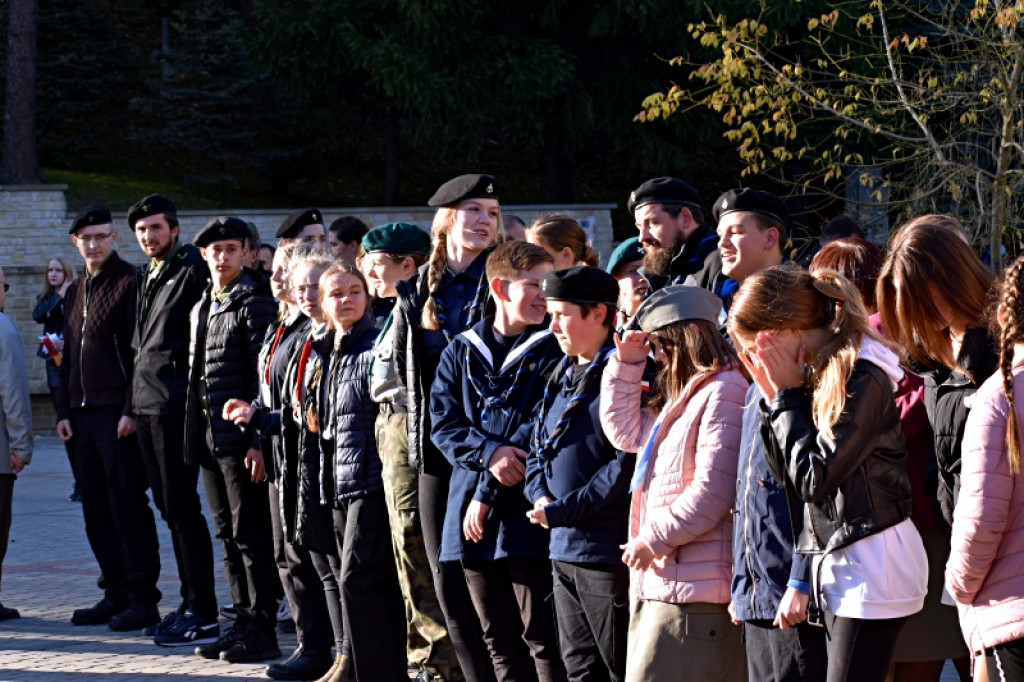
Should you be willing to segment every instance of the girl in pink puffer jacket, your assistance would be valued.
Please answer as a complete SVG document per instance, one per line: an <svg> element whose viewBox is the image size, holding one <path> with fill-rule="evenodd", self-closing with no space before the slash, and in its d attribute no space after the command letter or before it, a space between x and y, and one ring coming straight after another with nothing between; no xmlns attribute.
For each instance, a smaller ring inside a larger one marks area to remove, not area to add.
<svg viewBox="0 0 1024 682"><path fill-rule="evenodd" d="M1015 393L1024 390L1024 255L1007 270L996 317L1000 324L1000 372L987 380L973 397L973 405L966 423L961 462L961 484L959 501L954 511L951 552L946 569L946 587L958 605L962 632L974 653L986 652L989 680L1024 680L1024 570L1024 476L1021 471L1021 434L1017 423L1024 417L1024 406L1015 401Z"/></svg>
<svg viewBox="0 0 1024 682"><path fill-rule="evenodd" d="M716 328L721 301L711 293L696 287L674 286L655 293L637 315L642 331L629 331L616 339L617 351L608 361L601 392L601 417L606 436L619 449L638 452L627 542L622 559L630 568L630 622L627 649L627 682L672 679L703 680L746 680L746 659L739 628L733 625L727 612L732 572L732 520L743 405L748 384L738 369L738 357ZM654 396L642 407L641 376L650 347L661 369Z"/></svg>

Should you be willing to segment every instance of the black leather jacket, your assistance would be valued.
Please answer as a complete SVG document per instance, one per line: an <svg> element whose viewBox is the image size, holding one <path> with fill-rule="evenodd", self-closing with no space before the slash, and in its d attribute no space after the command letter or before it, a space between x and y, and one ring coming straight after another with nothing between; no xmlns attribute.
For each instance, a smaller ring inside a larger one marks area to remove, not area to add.
<svg viewBox="0 0 1024 682"><path fill-rule="evenodd" d="M910 516L912 499L909 479L905 469L905 443L889 378L883 370L867 360L858 360L847 384L847 399L843 415L833 428L834 439L820 434L813 423L810 390L801 388L779 390L766 412L762 402L762 429L771 473L787 487L797 553L812 554L837 549L897 524Z"/></svg>

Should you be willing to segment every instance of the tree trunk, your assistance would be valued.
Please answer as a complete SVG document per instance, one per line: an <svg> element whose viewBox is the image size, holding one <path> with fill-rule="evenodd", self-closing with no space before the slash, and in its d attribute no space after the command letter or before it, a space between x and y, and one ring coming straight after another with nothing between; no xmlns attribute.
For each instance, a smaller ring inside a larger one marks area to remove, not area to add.
<svg viewBox="0 0 1024 682"><path fill-rule="evenodd" d="M32 184L40 181L35 136L36 27L37 21L37 0L9 0L8 56L3 138L3 158L0 164L0 182L7 184Z"/></svg>
<svg viewBox="0 0 1024 682"><path fill-rule="evenodd" d="M1016 122L1016 112L1020 102L1019 90L1024 73L1024 49L1017 45L1014 62L1004 96L1006 100L1001 108L1002 122L998 143L996 172L993 184L989 238L990 266L997 275L1001 275L1003 270L1002 251L1002 241L1006 220L1007 190L1007 175L1013 165L1014 157L1013 135Z"/></svg>

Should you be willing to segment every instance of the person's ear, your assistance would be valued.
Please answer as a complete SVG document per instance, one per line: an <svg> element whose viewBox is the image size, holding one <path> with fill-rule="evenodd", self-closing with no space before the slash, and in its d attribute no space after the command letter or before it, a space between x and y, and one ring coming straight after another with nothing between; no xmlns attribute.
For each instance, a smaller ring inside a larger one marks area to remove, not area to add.
<svg viewBox="0 0 1024 682"><path fill-rule="evenodd" d="M602 323L608 313L608 305L603 303L599 303L593 306L587 318L596 323Z"/></svg>
<svg viewBox="0 0 1024 682"><path fill-rule="evenodd" d="M765 246L766 250L770 250L779 244L781 250L780 237L780 230L776 227L770 227L765 230Z"/></svg>
<svg viewBox="0 0 1024 682"><path fill-rule="evenodd" d="M403 259L402 264L402 270L404 278L408 278L416 270L416 266L415 262L412 257L407 256Z"/></svg>
<svg viewBox="0 0 1024 682"><path fill-rule="evenodd" d="M508 293L508 281L498 278L493 278L489 283L492 294L495 298L497 300L508 302L510 299Z"/></svg>
<svg viewBox="0 0 1024 682"><path fill-rule="evenodd" d="M572 260L574 255L571 248L567 247L563 247L560 253L563 258L570 259L570 263L574 261Z"/></svg>

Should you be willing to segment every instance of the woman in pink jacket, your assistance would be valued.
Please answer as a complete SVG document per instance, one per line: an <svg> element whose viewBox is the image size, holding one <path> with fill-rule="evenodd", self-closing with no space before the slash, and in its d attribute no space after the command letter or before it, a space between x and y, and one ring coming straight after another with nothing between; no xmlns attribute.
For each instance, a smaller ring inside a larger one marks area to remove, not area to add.
<svg viewBox="0 0 1024 682"><path fill-rule="evenodd" d="M964 432L960 500L954 511L952 549L946 569L947 588L959 607L961 628L972 651L986 654L989 680L1024 680L1024 477L1021 472L1021 436L1018 424L1024 414L1024 407L1015 402L1015 391L1024 389L1024 256L1007 269L996 317L1000 325L1000 372L987 380L976 392Z"/></svg>
<svg viewBox="0 0 1024 682"><path fill-rule="evenodd" d="M601 416L606 436L619 449L639 452L631 489L633 493L628 538L622 559L630 568L630 623L627 648L627 682L673 679L728 681L746 679L745 653L738 628L732 625L727 611L732 571L732 517L744 397L748 384L739 370L738 357L716 328L722 301L712 294L698 287L674 286L655 292L636 315L641 331L628 331L616 341L617 348L604 373L601 400ZM654 394L643 405L641 379L646 357L651 349L660 368Z"/></svg>

